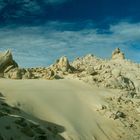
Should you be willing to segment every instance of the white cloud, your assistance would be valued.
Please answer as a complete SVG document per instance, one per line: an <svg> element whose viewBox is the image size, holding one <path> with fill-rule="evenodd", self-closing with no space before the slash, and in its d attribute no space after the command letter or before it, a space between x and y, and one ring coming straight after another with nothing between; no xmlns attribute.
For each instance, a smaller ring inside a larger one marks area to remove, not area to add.
<svg viewBox="0 0 140 140"><path fill-rule="evenodd" d="M40 65L44 66L52 63L57 58L63 55L67 55L71 60L76 57L84 55L88 53L92 53L98 56L103 57L110 57L112 52L116 47L120 47L127 54L127 58L135 60L140 62L140 23L134 24L126 23L122 23L112 26L110 26L110 30L113 34L98 34L96 29L84 29L77 31L71 30L73 31L66 30L67 27L74 26L74 24L67 23L54 22L50 22L44 26L32 27L21 27L13 29L7 28L0 28L0 50L4 50L10 48L14 51L14 56L21 66L35 66Z"/></svg>
<svg viewBox="0 0 140 140"><path fill-rule="evenodd" d="M132 38L132 40L136 39L134 40L139 40L140 42L140 36L139 38L140 32L140 23L135 24L131 24L124 22L125 23L121 23L117 25L113 26L111 26L110 31L111 31L117 36L118 36L123 39L124 37L124 39L131 40Z"/></svg>

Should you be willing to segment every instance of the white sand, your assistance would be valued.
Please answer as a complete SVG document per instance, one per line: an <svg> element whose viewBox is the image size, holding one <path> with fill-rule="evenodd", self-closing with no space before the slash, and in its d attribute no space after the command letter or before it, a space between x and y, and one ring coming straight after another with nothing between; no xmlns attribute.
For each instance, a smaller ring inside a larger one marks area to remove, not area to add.
<svg viewBox="0 0 140 140"><path fill-rule="evenodd" d="M117 129L118 122L104 117L100 115L98 111L96 111L99 106L103 104L106 104L104 100L104 96L108 96L108 94L112 94L112 90L103 89L99 88L91 87L80 81L76 80L55 80L51 81L43 80L12 80L0 79L0 88L2 93L6 96L7 102L11 104L15 104L20 103L23 109L23 110L40 118L40 119L55 123L65 127L66 130L61 135L65 137L68 140L119 140L118 135L122 134L121 133L121 129Z"/></svg>

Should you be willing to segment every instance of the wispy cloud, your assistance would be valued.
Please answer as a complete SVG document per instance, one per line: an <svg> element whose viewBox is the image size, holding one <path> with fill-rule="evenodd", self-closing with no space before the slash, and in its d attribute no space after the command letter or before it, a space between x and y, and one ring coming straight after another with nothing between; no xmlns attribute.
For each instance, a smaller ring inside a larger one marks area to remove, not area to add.
<svg viewBox="0 0 140 140"><path fill-rule="evenodd" d="M134 24L129 23L125 22L126 23L120 23L116 25L110 26L109 33L99 34L98 29L94 28L89 28L87 27L81 30L74 30L74 23L50 22L43 26L31 27L20 27L12 29L10 28L0 28L0 50L4 50L10 48L13 50L15 59L19 62L20 65L25 66L43 66L48 65L55 61L55 59L63 55L67 55L71 60L78 56L82 56L86 54L91 53L101 57L108 58L111 56L111 52L117 47L119 47L126 53L126 57L135 61L140 62L140 23ZM67 27L71 28L71 25L73 30L67 30Z"/></svg>

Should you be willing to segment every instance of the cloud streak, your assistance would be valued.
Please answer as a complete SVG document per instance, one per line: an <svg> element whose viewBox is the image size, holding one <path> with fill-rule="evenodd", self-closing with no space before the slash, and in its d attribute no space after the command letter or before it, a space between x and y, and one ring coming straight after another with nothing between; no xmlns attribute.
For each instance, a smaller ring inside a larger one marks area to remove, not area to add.
<svg viewBox="0 0 140 140"><path fill-rule="evenodd" d="M98 29L94 28L86 28L79 30L74 30L74 24L68 23L54 22L50 22L43 26L26 27L8 28L0 28L0 50L4 50L10 48L13 50L15 59L18 61L21 66L46 66L52 63L59 57L63 55L66 55L72 60L78 56L82 56L87 54L92 53L100 57L108 58L111 56L111 52L117 47L119 47L126 53L126 57L140 63L140 32L139 27L140 29L140 23L135 24L131 24L126 22L124 23L120 23L116 25L110 26L109 33L105 33L101 34L98 33ZM71 25L73 30L67 30L67 25L69 28Z"/></svg>

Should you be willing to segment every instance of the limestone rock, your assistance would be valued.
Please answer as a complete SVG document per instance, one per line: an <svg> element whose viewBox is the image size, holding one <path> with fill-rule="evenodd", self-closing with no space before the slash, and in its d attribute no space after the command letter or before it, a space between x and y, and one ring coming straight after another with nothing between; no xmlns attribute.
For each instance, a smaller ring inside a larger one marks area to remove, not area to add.
<svg viewBox="0 0 140 140"><path fill-rule="evenodd" d="M65 57L61 57L58 62L58 68L64 72L68 71L68 70L70 67L69 61L67 57L63 56Z"/></svg>
<svg viewBox="0 0 140 140"><path fill-rule="evenodd" d="M54 79L55 75L54 71L52 69L48 69L45 74L44 77L46 79L50 80Z"/></svg>
<svg viewBox="0 0 140 140"><path fill-rule="evenodd" d="M10 78L13 79L22 79L22 77L21 70L19 69L15 69L11 71L10 74Z"/></svg>
<svg viewBox="0 0 140 140"><path fill-rule="evenodd" d="M10 66L14 68L17 67L18 67L18 65L13 59L12 54L10 50L7 51L3 53L4 52L0 53L0 72L4 72L5 69Z"/></svg>
<svg viewBox="0 0 140 140"><path fill-rule="evenodd" d="M101 59L97 58L93 55L91 54L89 54L81 58L77 58L73 61L71 65L77 70L79 71L83 71L85 70L90 66L94 66L94 69L97 69L95 67L100 63L101 65Z"/></svg>
<svg viewBox="0 0 140 140"><path fill-rule="evenodd" d="M96 73L96 71L95 71L93 66L89 66L88 68L87 66L86 72L87 70L87 74L91 75L95 75Z"/></svg>
<svg viewBox="0 0 140 140"><path fill-rule="evenodd" d="M32 79L32 75L31 71L27 70L26 70L25 74L22 75L22 79Z"/></svg>
<svg viewBox="0 0 140 140"><path fill-rule="evenodd" d="M118 89L125 91L125 90L140 94L140 75L140 69L139 65L131 62L132 61L124 60L124 58L125 58L123 53L121 52L119 48L113 52L111 60L107 60L98 58L92 55L88 55L84 57L78 58L71 63L71 65L77 69L78 69L78 73L74 75L79 79L82 80L87 83L103 87Z"/></svg>
<svg viewBox="0 0 140 140"><path fill-rule="evenodd" d="M112 59L123 59L121 60L125 59L124 52L123 54L119 48L116 48L114 52L112 54Z"/></svg>
<svg viewBox="0 0 140 140"><path fill-rule="evenodd" d="M117 113L113 113L110 115L110 119L111 118L115 120L119 118L125 118L125 114L123 112L119 111L115 112Z"/></svg>
<svg viewBox="0 0 140 140"><path fill-rule="evenodd" d="M66 74L73 73L76 69L72 66L71 66L67 57L65 56L64 56L59 59L57 59L56 63L50 66L50 67L48 68L53 70L55 74L59 73L60 71L63 72L64 76L65 74L68 75Z"/></svg>
<svg viewBox="0 0 140 140"><path fill-rule="evenodd" d="M11 69L8 73L8 78L15 79L22 79L22 78L26 79L30 79L31 78L31 74L28 70L27 72L26 69L22 68L14 68L16 69Z"/></svg>
<svg viewBox="0 0 140 140"><path fill-rule="evenodd" d="M112 75L116 78L120 76L121 76L121 70L119 69L113 69L112 71Z"/></svg>
<svg viewBox="0 0 140 140"><path fill-rule="evenodd" d="M129 79L125 77L121 76L117 77L119 78L112 77L108 79L106 79L104 80L105 86L106 87L112 88L115 89L122 89L126 90L135 91L135 87L132 81Z"/></svg>
<svg viewBox="0 0 140 140"><path fill-rule="evenodd" d="M8 66L4 71L4 73L6 73L10 71L10 70L14 68L14 66L12 65Z"/></svg>

